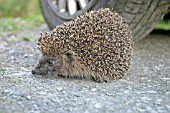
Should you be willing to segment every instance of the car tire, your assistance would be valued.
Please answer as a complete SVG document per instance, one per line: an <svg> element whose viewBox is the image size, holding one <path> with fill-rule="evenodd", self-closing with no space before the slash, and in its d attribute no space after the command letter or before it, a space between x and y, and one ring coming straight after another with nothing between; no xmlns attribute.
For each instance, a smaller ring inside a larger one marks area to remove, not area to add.
<svg viewBox="0 0 170 113"><path fill-rule="evenodd" d="M163 18L163 17L167 12L170 6L170 0L98 0L93 6L88 9L90 10L94 10L98 9L102 7L107 7L112 8L122 15L130 26L131 30L132 29L134 37L134 40L137 41L147 36L153 29L155 24ZM70 21L68 19L64 19L55 14L51 7L47 1L48 0L39 0L41 9L46 22L51 30L56 26L61 24L66 21Z"/></svg>

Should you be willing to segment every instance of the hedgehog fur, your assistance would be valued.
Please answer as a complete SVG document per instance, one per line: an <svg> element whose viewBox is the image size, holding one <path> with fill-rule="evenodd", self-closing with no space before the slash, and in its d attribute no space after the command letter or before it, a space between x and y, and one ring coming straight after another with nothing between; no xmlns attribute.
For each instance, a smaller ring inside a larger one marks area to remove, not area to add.
<svg viewBox="0 0 170 113"><path fill-rule="evenodd" d="M120 78L125 75L128 70L130 66L131 59L133 47L133 43L132 34L130 29L128 25L125 21L123 17L122 17L116 12L112 11L108 8L101 8L100 10L87 12L80 16L55 28L51 31L41 35L38 41L38 47L41 53L42 53L42 57L39 62L35 68L32 72L33 74L42 75L59 75L70 78L91 79L95 81L101 82L119 79Z"/></svg>

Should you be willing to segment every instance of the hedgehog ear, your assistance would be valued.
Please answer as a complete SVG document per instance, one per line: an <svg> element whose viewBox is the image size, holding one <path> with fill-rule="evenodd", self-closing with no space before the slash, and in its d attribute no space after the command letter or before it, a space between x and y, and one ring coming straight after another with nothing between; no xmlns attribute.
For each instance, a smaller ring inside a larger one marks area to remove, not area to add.
<svg viewBox="0 0 170 113"><path fill-rule="evenodd" d="M67 62L72 62L74 60L73 57L73 53L70 51L69 51L65 53L64 56L64 60Z"/></svg>

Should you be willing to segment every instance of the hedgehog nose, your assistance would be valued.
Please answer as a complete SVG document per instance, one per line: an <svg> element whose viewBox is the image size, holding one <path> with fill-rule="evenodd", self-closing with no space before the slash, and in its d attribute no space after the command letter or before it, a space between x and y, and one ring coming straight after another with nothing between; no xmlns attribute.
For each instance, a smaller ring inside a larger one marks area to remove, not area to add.
<svg viewBox="0 0 170 113"><path fill-rule="evenodd" d="M32 70L32 74L35 75L35 70Z"/></svg>

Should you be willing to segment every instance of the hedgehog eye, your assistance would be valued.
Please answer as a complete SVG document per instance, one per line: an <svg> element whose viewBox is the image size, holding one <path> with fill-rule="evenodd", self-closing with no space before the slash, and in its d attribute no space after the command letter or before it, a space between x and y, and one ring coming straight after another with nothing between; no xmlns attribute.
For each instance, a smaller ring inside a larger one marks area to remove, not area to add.
<svg viewBox="0 0 170 113"><path fill-rule="evenodd" d="M54 61L48 60L47 59L47 63L51 65L55 62Z"/></svg>
<svg viewBox="0 0 170 113"><path fill-rule="evenodd" d="M72 54L68 52L64 54L68 57L71 57Z"/></svg>
<svg viewBox="0 0 170 113"><path fill-rule="evenodd" d="M64 56L64 57L67 62L73 61L73 54L70 52L66 52Z"/></svg>

